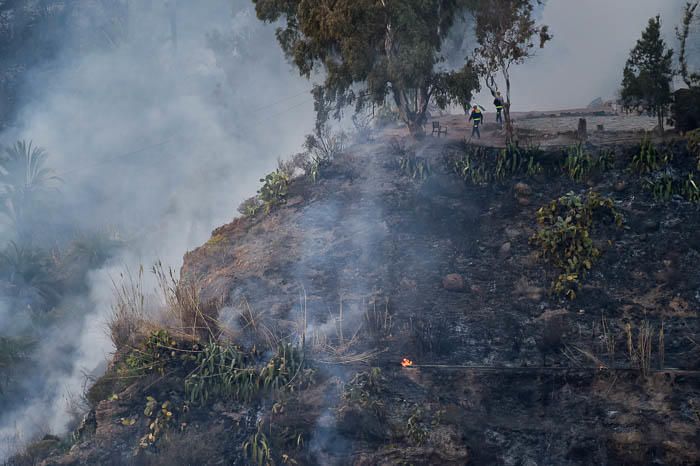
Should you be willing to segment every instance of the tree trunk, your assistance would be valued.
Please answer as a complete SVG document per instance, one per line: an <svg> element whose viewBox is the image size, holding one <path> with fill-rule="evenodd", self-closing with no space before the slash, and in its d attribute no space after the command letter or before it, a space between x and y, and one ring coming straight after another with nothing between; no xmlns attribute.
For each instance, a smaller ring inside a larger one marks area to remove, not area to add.
<svg viewBox="0 0 700 466"><path fill-rule="evenodd" d="M659 109L657 112L658 126L660 135L664 135L664 114L662 109Z"/></svg>
<svg viewBox="0 0 700 466"><path fill-rule="evenodd" d="M513 142L514 136L514 129L510 113L511 101L511 96L510 94L511 86L508 72L504 67L503 72L506 84L506 100L504 103L504 116L506 131L506 143L509 144Z"/></svg>
<svg viewBox="0 0 700 466"><path fill-rule="evenodd" d="M429 98L425 90L416 90L416 95L420 94L420 102L415 98L417 108L414 109L411 104L411 100L402 89L398 88L392 82L392 90L394 97L401 119L407 126L411 135L415 138L421 138L426 134L423 126Z"/></svg>

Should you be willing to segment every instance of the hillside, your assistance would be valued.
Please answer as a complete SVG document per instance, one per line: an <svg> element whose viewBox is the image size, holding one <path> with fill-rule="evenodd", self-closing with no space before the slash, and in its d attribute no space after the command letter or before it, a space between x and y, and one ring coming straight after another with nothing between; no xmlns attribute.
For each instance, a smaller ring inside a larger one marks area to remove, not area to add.
<svg viewBox="0 0 700 466"><path fill-rule="evenodd" d="M264 207L215 230L207 243L186 255L180 282L172 290L175 321L133 325L108 372L88 394L94 407L71 442L46 437L15 464L439 464L443 465L636 464L690 465L700 463L700 331L697 320L700 303L698 190L693 183L697 162L682 140L664 144L530 148L505 151L428 138L421 142L383 139L351 147L318 168L316 177L296 176ZM565 261L579 261L562 272L555 265L557 252L571 246Z"/></svg>

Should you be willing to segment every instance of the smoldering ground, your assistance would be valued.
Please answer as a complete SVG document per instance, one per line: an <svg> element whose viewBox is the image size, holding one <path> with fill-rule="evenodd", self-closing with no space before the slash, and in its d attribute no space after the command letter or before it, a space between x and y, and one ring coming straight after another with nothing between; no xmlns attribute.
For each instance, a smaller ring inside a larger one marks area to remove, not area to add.
<svg viewBox="0 0 700 466"><path fill-rule="evenodd" d="M15 409L0 416L0 459L37 433L65 431L68 424L67 395L81 393L86 374L97 373L112 349L106 330L112 294L112 279L127 267L133 271L160 258L177 268L185 251L205 241L214 227L231 220L240 201L254 192L260 175L273 169L277 157L294 153L313 124L312 103L308 93L311 84L299 78L282 56L274 36L274 26L263 26L255 19L251 3L246 0L168 3L158 0L128 2L80 1L80 7L62 28L59 59L36 66L18 99L24 104L9 130L0 136L2 145L29 138L50 151L49 163L63 179L55 215L76 229L96 229L114 225L126 241L127 249L89 277L90 292L66 298L61 307L70 307L73 316L42 334L37 354L41 369L24 381L25 398L17 402ZM673 45L672 26L677 24L683 2L654 0L587 3L549 0L541 12L541 21L549 25L555 38L537 57L519 68L514 76L515 109L578 107L598 96L613 96L619 84L623 62L649 16L662 13L668 43ZM381 210L374 218L346 217L353 239L349 245L367 253L366 223L380 223ZM2 331L14 332L30 323L13 308L0 308ZM338 293L357 286L362 294L370 292L374 284L358 282L353 274L339 277ZM326 223L339 217L330 200L329 209L312 212L309 217ZM114 8L120 8L122 19L115 25ZM470 50L468 45L459 44L459 51ZM309 243L309 257L313 257L313 243Z"/></svg>

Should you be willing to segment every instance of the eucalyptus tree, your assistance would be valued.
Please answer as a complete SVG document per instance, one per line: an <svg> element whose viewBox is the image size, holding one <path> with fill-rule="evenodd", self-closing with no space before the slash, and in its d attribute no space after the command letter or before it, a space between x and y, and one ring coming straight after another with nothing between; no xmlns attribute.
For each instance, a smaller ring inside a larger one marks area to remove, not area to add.
<svg viewBox="0 0 700 466"><path fill-rule="evenodd" d="M454 100L464 102L480 86L470 62L465 62L462 69L452 71L439 69L438 64L443 61L442 46L452 26L473 8L476 0L254 0L258 19L272 23L283 21L277 32L277 39L286 55L298 69L301 75L310 78L314 70L323 70L325 77L321 92L316 92L317 108L327 108L330 104L334 110L334 116L339 117L343 109L352 105L357 112L372 103L383 104L386 98L392 98L403 122L414 136L422 135L428 107L431 101L443 107ZM329 116L324 112L319 112L321 119ZM319 104L318 99L326 100L324 104Z"/></svg>

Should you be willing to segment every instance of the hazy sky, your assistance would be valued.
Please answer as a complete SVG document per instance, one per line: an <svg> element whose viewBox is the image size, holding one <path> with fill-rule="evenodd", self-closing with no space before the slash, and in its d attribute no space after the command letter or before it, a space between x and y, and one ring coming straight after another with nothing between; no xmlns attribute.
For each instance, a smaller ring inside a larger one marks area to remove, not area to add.
<svg viewBox="0 0 700 466"><path fill-rule="evenodd" d="M674 27L679 23L685 0L547 0L541 21L550 26L554 39L546 45L545 49L537 49L537 56L515 69L513 73L513 109L518 110L572 108L584 106L597 97L610 98L614 97L622 79L622 69L629 53L650 18L660 13L667 42L672 48L677 48ZM482 93L479 97L480 103L490 103L488 94Z"/></svg>

